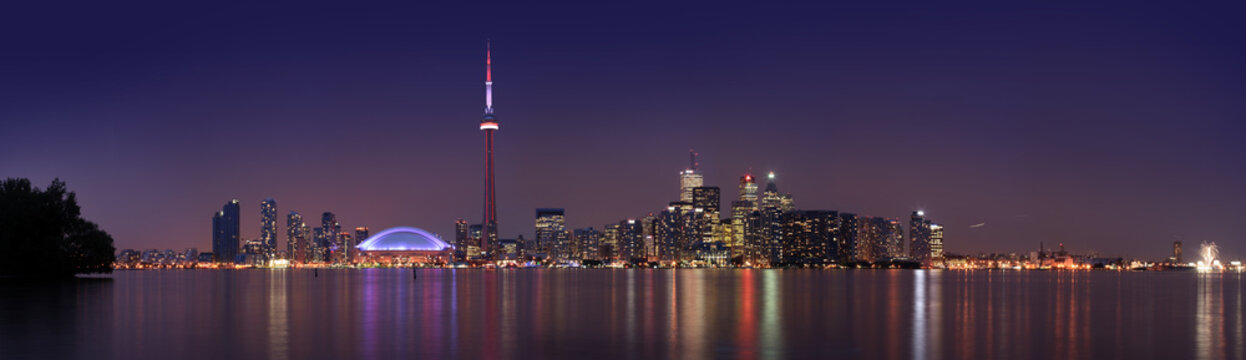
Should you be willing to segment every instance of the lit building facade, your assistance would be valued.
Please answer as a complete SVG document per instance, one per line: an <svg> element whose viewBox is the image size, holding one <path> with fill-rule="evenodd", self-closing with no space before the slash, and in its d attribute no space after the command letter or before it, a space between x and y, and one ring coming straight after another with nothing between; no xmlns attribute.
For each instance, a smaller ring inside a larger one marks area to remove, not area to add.
<svg viewBox="0 0 1246 360"><path fill-rule="evenodd" d="M919 210L912 212L909 225L909 256L915 261L919 262L924 265L929 265L931 258L930 235L931 235L930 220L926 219L924 212Z"/></svg>
<svg viewBox="0 0 1246 360"><path fill-rule="evenodd" d="M720 223L720 189L717 187L704 187L697 187L693 189L693 208L696 215L694 221L694 225L699 236L693 245L693 250L698 253L702 252L707 244L715 243L719 238L720 231L719 227Z"/></svg>
<svg viewBox="0 0 1246 360"><path fill-rule="evenodd" d="M322 261L331 262L338 260L335 254L343 250L340 236L341 230L341 226L336 217L332 212L323 212L322 217L320 232L321 237L318 242L320 243L320 250L325 253L319 256Z"/></svg>
<svg viewBox="0 0 1246 360"><path fill-rule="evenodd" d="M455 261L466 261L466 252L469 236L469 225L467 221L461 218L455 220L455 236L453 245L455 249L454 256Z"/></svg>
<svg viewBox="0 0 1246 360"><path fill-rule="evenodd" d="M641 222L634 219L629 219L620 222L618 239L619 249L619 254L618 259L627 262L636 263L647 262L644 252L644 244L643 227Z"/></svg>
<svg viewBox="0 0 1246 360"><path fill-rule="evenodd" d="M697 152L689 150L691 159L689 168L680 173L680 201L689 203L693 202L693 189L704 185L704 180L703 176L698 169L698 164L696 160Z"/></svg>
<svg viewBox="0 0 1246 360"><path fill-rule="evenodd" d="M311 238L311 231L305 222L301 214L292 210L287 216L287 250L290 260L300 264L308 262L310 257L311 248L309 247Z"/></svg>
<svg viewBox="0 0 1246 360"><path fill-rule="evenodd" d="M560 208L536 208L535 228L537 245L538 251L546 254L549 259L554 260L568 260L571 256L569 242L567 235L565 223L565 210Z"/></svg>
<svg viewBox="0 0 1246 360"><path fill-rule="evenodd" d="M574 230L574 237L578 245L578 258L582 260L601 260L600 253L601 232L590 227L588 228Z"/></svg>
<svg viewBox="0 0 1246 360"><path fill-rule="evenodd" d="M277 202L272 198L266 198L260 202L261 218L260 240L265 248L265 256L269 259L273 259L277 250L277 240L278 236L277 223Z"/></svg>

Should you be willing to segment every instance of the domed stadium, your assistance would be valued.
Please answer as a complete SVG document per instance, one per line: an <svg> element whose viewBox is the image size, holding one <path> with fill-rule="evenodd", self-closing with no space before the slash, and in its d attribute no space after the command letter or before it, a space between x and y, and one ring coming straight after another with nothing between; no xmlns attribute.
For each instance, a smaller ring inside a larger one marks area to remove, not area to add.
<svg viewBox="0 0 1246 360"><path fill-rule="evenodd" d="M372 262L391 265L412 264L444 264L450 260L454 248L433 234L421 229L410 227L394 227L380 232L363 241L356 247L367 262Z"/></svg>

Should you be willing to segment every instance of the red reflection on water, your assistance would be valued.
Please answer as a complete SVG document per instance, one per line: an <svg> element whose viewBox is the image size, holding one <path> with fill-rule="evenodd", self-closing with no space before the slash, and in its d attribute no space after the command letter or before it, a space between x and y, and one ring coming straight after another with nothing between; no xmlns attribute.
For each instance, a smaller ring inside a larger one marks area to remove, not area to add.
<svg viewBox="0 0 1246 360"><path fill-rule="evenodd" d="M737 325L737 347L739 350L736 357L742 359L755 359L758 355L756 350L757 342L757 325L755 309L755 287L757 286L755 276L756 270L746 269L740 275L739 293L737 297L740 305L738 312L740 319Z"/></svg>

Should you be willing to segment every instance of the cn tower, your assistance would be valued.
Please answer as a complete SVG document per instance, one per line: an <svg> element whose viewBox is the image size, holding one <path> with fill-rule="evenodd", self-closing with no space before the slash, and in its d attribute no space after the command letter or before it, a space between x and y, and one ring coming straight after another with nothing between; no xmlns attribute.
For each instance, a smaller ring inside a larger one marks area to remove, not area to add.
<svg viewBox="0 0 1246 360"><path fill-rule="evenodd" d="M491 59L491 45L487 41L486 52L486 105L485 112L480 123L480 130L484 131L486 145L484 205L483 224L481 238L480 250L488 258L497 259L496 251L499 247L497 231L496 204L495 198L493 137L495 131L499 129L498 122L493 113L492 100Z"/></svg>

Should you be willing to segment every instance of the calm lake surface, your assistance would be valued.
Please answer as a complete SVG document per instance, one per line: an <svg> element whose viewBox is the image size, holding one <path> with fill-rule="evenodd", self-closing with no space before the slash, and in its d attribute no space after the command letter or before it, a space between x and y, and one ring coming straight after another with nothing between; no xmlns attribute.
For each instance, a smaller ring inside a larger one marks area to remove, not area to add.
<svg viewBox="0 0 1246 360"><path fill-rule="evenodd" d="M354 359L633 358L737 358L741 359L832 358L920 359L989 358L1245 358L1242 274L1163 273L862 270L640 270L585 269L513 270L443 269L419 270L417 279L408 268L360 270L258 270L197 270L119 271L103 280L86 279L54 284L0 281L0 358L226 359L231 358L305 359L324 358Z"/></svg>

